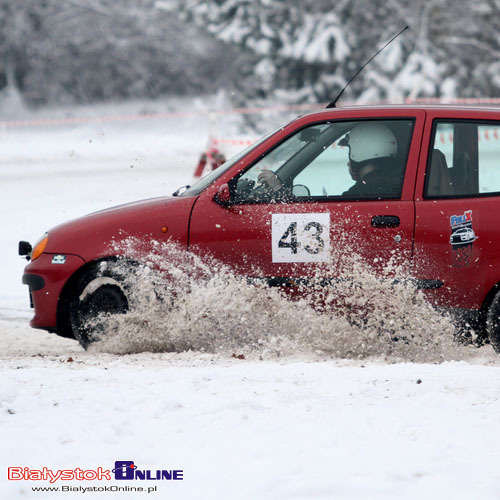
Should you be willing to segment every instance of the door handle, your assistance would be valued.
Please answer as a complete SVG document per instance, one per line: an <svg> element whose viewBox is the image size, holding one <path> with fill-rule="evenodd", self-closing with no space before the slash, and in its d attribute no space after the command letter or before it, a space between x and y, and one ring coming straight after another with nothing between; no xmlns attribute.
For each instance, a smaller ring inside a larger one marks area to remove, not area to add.
<svg viewBox="0 0 500 500"><path fill-rule="evenodd" d="M371 227L388 228L392 228L400 226L400 220L398 216L386 215L380 215L372 217L371 222Z"/></svg>

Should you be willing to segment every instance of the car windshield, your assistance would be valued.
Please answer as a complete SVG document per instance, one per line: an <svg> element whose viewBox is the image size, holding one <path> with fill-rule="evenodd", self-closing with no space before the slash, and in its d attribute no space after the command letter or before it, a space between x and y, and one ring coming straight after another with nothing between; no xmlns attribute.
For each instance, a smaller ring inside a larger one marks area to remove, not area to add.
<svg viewBox="0 0 500 500"><path fill-rule="evenodd" d="M179 195L183 197L188 196L195 196L199 194L247 154L279 130L281 130L281 128L266 135L231 158L219 167L206 175L193 185Z"/></svg>

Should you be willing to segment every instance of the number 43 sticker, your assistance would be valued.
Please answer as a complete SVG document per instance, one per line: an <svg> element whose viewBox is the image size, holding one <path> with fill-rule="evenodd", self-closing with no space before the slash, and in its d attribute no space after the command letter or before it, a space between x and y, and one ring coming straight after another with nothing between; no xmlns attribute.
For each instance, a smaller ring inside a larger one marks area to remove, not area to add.
<svg viewBox="0 0 500 500"><path fill-rule="evenodd" d="M328 261L330 252L330 213L314 213L312 214L272 214L272 261L277 263L282 262L323 262Z"/></svg>

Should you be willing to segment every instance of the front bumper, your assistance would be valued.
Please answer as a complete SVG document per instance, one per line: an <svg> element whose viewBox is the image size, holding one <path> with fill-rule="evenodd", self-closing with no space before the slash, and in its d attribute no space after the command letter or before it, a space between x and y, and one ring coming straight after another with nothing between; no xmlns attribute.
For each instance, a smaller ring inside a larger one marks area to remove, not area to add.
<svg viewBox="0 0 500 500"><path fill-rule="evenodd" d="M76 255L65 255L64 263L56 263L59 261L53 257L58 254L42 254L39 258L29 263L25 268L22 281L29 286L31 305L34 309L34 316L30 322L31 327L53 331L57 331L57 311L59 302L63 288L69 279L85 262L82 258Z"/></svg>

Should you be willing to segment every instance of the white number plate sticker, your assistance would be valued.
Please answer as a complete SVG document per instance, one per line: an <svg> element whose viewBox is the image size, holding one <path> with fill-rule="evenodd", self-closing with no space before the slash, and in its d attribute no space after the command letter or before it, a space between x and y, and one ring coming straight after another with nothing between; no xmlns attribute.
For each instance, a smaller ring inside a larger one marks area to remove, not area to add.
<svg viewBox="0 0 500 500"><path fill-rule="evenodd" d="M325 262L329 260L330 248L330 213L313 213L311 214L272 214L272 261L277 263L282 262Z"/></svg>

